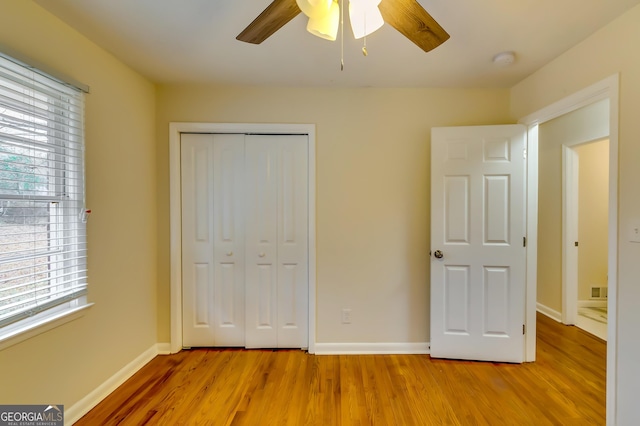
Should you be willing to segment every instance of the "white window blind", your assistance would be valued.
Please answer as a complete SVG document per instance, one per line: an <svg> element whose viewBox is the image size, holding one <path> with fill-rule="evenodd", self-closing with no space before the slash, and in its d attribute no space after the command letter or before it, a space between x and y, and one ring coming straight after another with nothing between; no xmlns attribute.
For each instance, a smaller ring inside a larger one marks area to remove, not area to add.
<svg viewBox="0 0 640 426"><path fill-rule="evenodd" d="M84 109L82 92L13 61L0 56L0 328L85 296L87 290L86 245L86 227L84 219Z"/></svg>

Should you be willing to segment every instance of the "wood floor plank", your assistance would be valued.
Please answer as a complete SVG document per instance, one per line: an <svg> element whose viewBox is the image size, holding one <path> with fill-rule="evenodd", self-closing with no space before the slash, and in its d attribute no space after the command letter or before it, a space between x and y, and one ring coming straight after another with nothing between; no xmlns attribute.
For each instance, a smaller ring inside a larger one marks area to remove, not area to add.
<svg viewBox="0 0 640 426"><path fill-rule="evenodd" d="M389 425L605 425L606 343L574 327L567 327L539 314L538 319L538 349L536 362L520 365L432 359L424 355L366 355L314 356L298 350L195 349L154 359L82 418L76 425L278 425L287 426L310 425L326 426Z"/></svg>

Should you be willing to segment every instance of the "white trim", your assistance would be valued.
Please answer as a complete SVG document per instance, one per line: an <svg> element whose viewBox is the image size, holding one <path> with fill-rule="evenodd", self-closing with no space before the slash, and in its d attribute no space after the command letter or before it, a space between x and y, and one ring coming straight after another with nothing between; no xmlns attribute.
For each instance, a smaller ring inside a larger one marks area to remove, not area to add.
<svg viewBox="0 0 640 426"><path fill-rule="evenodd" d="M79 401L72 405L69 409L65 409L65 425L72 425L97 405L105 398L131 377L149 362L158 355L159 344L155 344L138 356Z"/></svg>
<svg viewBox="0 0 640 426"><path fill-rule="evenodd" d="M554 320L558 322L562 323L562 314L559 312L540 303L536 303L537 311Z"/></svg>
<svg viewBox="0 0 640 426"><path fill-rule="evenodd" d="M158 355L167 355L171 354L171 344L170 342L167 342L163 343L157 343L157 351Z"/></svg>
<svg viewBox="0 0 640 426"><path fill-rule="evenodd" d="M597 321L588 317L582 315L578 315L577 325L575 326L605 341L607 340L607 330L608 324Z"/></svg>
<svg viewBox="0 0 640 426"><path fill-rule="evenodd" d="M608 301L606 300L578 300L577 302L577 306L578 308L591 307L600 307L598 308L608 307Z"/></svg>
<svg viewBox="0 0 640 426"><path fill-rule="evenodd" d="M373 354L430 354L428 341L418 343L316 343L316 355L350 355Z"/></svg>
<svg viewBox="0 0 640 426"><path fill-rule="evenodd" d="M537 242L538 224L538 156L538 125L529 126L527 134L527 179L526 224L527 228L526 267L526 288L525 324L528 331L525 335L525 362L534 362L536 358L536 343L537 329L536 314L537 292L537 254L538 246Z"/></svg>
<svg viewBox="0 0 640 426"><path fill-rule="evenodd" d="M562 322L567 325L575 325L577 320L578 278L578 251L574 244L578 241L579 181L579 157L575 149L563 144L562 149Z"/></svg>
<svg viewBox="0 0 640 426"><path fill-rule="evenodd" d="M618 166L619 75L615 74L519 120L523 124L529 126L530 135L535 134L535 139L529 139L529 147L537 143L537 125L603 99L609 99L609 162L609 240L608 247L609 309L608 322L606 406L607 425L615 425L617 418L616 386L618 373L617 366L617 291L618 257ZM527 265L528 274L527 279L527 296L535 292L529 288L537 286L537 280L530 280L534 269L537 265L537 250L530 244L528 248ZM538 180L531 180L527 191L528 207L528 222L537 217L537 186L532 184ZM536 308L536 300L527 298L527 328L531 330L531 321ZM535 353L535 334L531 336L527 332L527 354ZM528 155L528 168L538 170L538 156ZM537 248L537 228L535 233L529 233L529 240Z"/></svg>
<svg viewBox="0 0 640 426"><path fill-rule="evenodd" d="M616 96L617 98L618 82L619 75L615 74L554 103L520 119L518 122L526 125L541 124L601 100L611 98L612 90L615 85Z"/></svg>
<svg viewBox="0 0 640 426"><path fill-rule="evenodd" d="M180 160L180 133L228 133L251 134L303 134L308 136L308 250L309 292L308 311L309 316L308 325L308 353L315 354L316 306L316 172L315 124L253 124L231 123L188 123L172 122L169 130L170 200L170 258L171 300L171 332L170 353L176 353L182 349L182 312L181 229Z"/></svg>

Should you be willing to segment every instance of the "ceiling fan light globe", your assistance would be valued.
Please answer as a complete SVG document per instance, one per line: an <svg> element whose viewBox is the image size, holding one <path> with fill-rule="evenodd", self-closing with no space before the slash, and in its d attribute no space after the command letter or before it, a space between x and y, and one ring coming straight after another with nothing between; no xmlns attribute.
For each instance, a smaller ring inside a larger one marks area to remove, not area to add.
<svg viewBox="0 0 640 426"><path fill-rule="evenodd" d="M349 14L352 30L355 38L358 39L371 34L383 26L384 22L382 15L378 7L379 1L375 0L373 2L364 0L351 0L349 7Z"/></svg>
<svg viewBox="0 0 640 426"><path fill-rule="evenodd" d="M318 18L309 18L307 26L307 31L316 36L331 41L335 41L338 33L340 11L338 3L333 3L328 13Z"/></svg>
<svg viewBox="0 0 640 426"><path fill-rule="evenodd" d="M333 0L296 0L297 5L300 9L307 17L315 19L326 15L330 13L333 4L334 4Z"/></svg>

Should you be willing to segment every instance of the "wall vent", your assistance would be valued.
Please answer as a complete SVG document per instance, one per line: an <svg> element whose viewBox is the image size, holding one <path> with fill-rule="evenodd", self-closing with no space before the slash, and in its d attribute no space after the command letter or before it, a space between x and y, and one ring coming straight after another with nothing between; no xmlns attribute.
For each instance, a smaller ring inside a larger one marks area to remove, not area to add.
<svg viewBox="0 0 640 426"><path fill-rule="evenodd" d="M608 295L608 287L591 287L591 299L607 299Z"/></svg>

